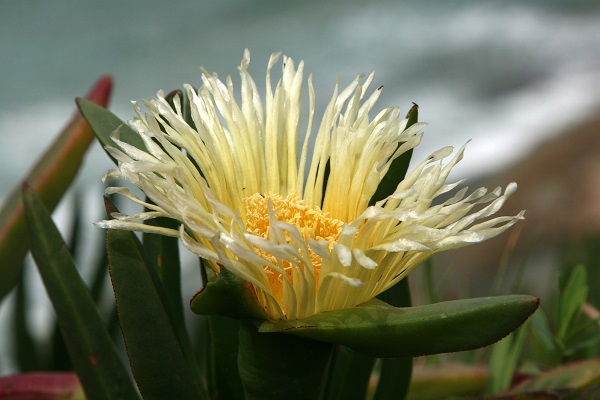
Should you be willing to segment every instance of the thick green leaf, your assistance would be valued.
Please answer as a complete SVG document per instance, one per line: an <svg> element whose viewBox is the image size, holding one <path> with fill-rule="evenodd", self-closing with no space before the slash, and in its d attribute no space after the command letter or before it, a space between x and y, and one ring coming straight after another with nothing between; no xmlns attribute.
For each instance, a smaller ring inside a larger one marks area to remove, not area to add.
<svg viewBox="0 0 600 400"><path fill-rule="evenodd" d="M160 278L168 305L169 313L174 326L179 330L186 331L182 303L181 280L181 271L178 241L178 237L168 237L163 235L144 233L143 238L144 249L149 258L154 265ZM173 220L165 218L158 218L146 222L147 224L178 229L178 223Z"/></svg>
<svg viewBox="0 0 600 400"><path fill-rule="evenodd" d="M489 345L503 338L523 323L535 310L539 304L539 299L530 296L520 295L480 298L452 301L411 308L396 308L377 300L373 300L357 307L321 313L299 320L281 321L276 322L266 321L260 327L260 332L283 332L325 342L340 343L365 354L377 357L409 357L474 349Z"/></svg>
<svg viewBox="0 0 600 400"><path fill-rule="evenodd" d="M147 150L140 136L114 114L105 108L85 99L77 98L76 102L82 115L88 123L103 148L106 146L116 147L116 145L111 137L112 132L118 131L119 139L140 149ZM116 160L107 152L110 158L116 163Z"/></svg>
<svg viewBox="0 0 600 400"><path fill-rule="evenodd" d="M24 179L39 195L43 203L49 210L53 210L75 177L86 151L93 139L93 135L88 125L78 113L73 118L37 162L32 169ZM21 199L21 185L15 187L0 210L0 277L0 301L16 284L22 271L22 261L29 249ZM89 103L96 103L106 106L110 96L112 85L111 77L102 77L93 87L88 94Z"/></svg>
<svg viewBox="0 0 600 400"><path fill-rule="evenodd" d="M376 361L376 358L360 353L344 346L338 346L333 356L324 398L328 400L358 397L365 398ZM384 359L379 361L379 379L374 398L379 400L391 398L395 400L403 398L409 387L412 367L412 358L407 358L397 359ZM392 288L378 296L381 300L397 307L402 306L406 307L410 306L410 294L407 280L403 280Z"/></svg>
<svg viewBox="0 0 600 400"><path fill-rule="evenodd" d="M376 358L359 353L345 346L337 346L332 356L332 360L330 369L328 373L327 382L323 399L329 400L342 400L354 398L365 398L366 396Z"/></svg>
<svg viewBox="0 0 600 400"><path fill-rule="evenodd" d="M52 329L51 340L51 358L50 356L47 365L43 370L62 371L72 371L73 367L66 344L63 337L58 321L54 321L54 325ZM81 198L78 192L75 194L74 205L72 211L72 220L68 232L70 232L67 242L72 258L76 261L81 248L81 244L80 240L81 236L82 221L81 214ZM94 296L93 288L89 290L95 304L99 304Z"/></svg>
<svg viewBox="0 0 600 400"><path fill-rule="evenodd" d="M109 230L107 234L107 248L111 278L116 298L120 322L132 370L142 396L146 399L164 399L168 398L187 399L207 398L204 388L193 374L193 367L188 364L166 310L165 305L155 286L158 280L154 267L148 264L147 259L133 233L127 231Z"/></svg>
<svg viewBox="0 0 600 400"><path fill-rule="evenodd" d="M150 276L154 278L154 286L166 310L168 310L167 315L173 328L185 358L195 377L200 377L200 372L188 332L184 317L181 287L181 270L178 238L148 233L143 235L144 249L149 261L153 263L156 272L149 270ZM153 225L177 229L177 222L166 218L159 218L146 222Z"/></svg>
<svg viewBox="0 0 600 400"><path fill-rule="evenodd" d="M196 351L198 361L201 366L203 375L208 383L211 398L217 398L223 400L244 399L244 394L238 368L239 331L240 321L214 314L212 315L202 316L196 319L199 323L196 335L197 340ZM207 272L211 268L205 260L200 259L200 267L202 282L213 282L217 279L212 270L210 280ZM228 296L224 293L224 301L229 301ZM230 275L226 270L221 272ZM214 298L210 301L218 300Z"/></svg>
<svg viewBox="0 0 600 400"><path fill-rule="evenodd" d="M394 399L403 399L408 392L411 380L412 370L412 358L407 357L405 358L385 358L381 360L379 379L375 393L374 400L382 400L391 399L392 393ZM409 307L412 305L409 288L408 279L405 278L391 288L377 296L377 298L395 307Z"/></svg>
<svg viewBox="0 0 600 400"><path fill-rule="evenodd" d="M324 373L331 353L332 345L295 336L276 333L259 333L255 326L247 322L242 322L240 327L238 364L239 372L244 388L245 400L316 399L320 396Z"/></svg>
<svg viewBox="0 0 600 400"><path fill-rule="evenodd" d="M137 393L109 335L104 326L90 293L78 274L68 249L55 226L48 212L31 188L26 187L23 193L26 220L32 254L53 305L72 360L88 398L93 399L138 398Z"/></svg>
<svg viewBox="0 0 600 400"><path fill-rule="evenodd" d="M376 390L374 400L397 399L404 399L408 392L411 383L412 369L412 358L407 357L405 358L385 358L381 359L381 365L379 379Z"/></svg>
<svg viewBox="0 0 600 400"><path fill-rule="evenodd" d="M244 399L244 392L238 368L239 335L240 321L218 316L209 316L208 319L209 336L200 339L203 340L208 340L210 344L209 352L207 355L212 368L211 374L213 387L212 389L213 397L222 400Z"/></svg>
<svg viewBox="0 0 600 400"><path fill-rule="evenodd" d="M264 320L265 317L250 294L248 284L225 269L222 269L220 273L215 280L206 284L204 288L194 295L189 305L194 313L202 315L213 315L224 316L237 319L253 319Z"/></svg>

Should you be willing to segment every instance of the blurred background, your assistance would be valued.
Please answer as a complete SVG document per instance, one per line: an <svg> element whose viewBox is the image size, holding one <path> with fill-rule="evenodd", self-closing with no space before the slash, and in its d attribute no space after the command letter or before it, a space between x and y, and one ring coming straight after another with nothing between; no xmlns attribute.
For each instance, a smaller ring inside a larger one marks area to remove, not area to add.
<svg viewBox="0 0 600 400"><path fill-rule="evenodd" d="M305 60L305 71L314 75L318 109L323 109L330 97L337 77L343 86L360 73L376 72L374 87L385 85L378 107L397 106L407 111L413 102L420 104L420 119L429 123L424 141L413 157L417 161L444 145L460 146L471 139L465 158L454 171L453 177L479 179L485 175L503 183L498 172L512 169L514 175L528 168L518 163L545 142L569 135L585 123L589 132L597 133L599 124L594 122L600 108L600 3L596 0L442 1L342 0L324 1L227 0L213 1L181 0L175 3L156 0L85 2L73 0L42 1L26 0L0 3L0 137L0 201L4 198L75 111L73 99L84 94L99 76L110 73L116 82L111 108L124 121L132 116L130 101L153 97L159 88L169 92L185 83L200 84L200 65L222 77L231 74L237 86L237 69L245 47L251 49L251 71L259 88L264 87L265 68L271 52L280 51L298 61ZM111 165L98 145L94 145L76 184L90 208L98 211L88 217L90 224L100 218L101 178ZM543 203L564 192L561 188L548 192L538 191L537 201L526 196L528 184L521 185L525 198L513 208L534 208L526 199ZM0 346L0 374L11 371L11 362L3 359L4 349ZM32 325L45 318L49 308L42 307ZM534 172L522 179L529 183L539 181ZM549 155L545 160L561 170L556 158ZM0 319L7 316L6 302L0 308ZM58 213L68 213L68 200ZM566 202L572 212L580 206ZM570 140L555 145L561 148Z"/></svg>

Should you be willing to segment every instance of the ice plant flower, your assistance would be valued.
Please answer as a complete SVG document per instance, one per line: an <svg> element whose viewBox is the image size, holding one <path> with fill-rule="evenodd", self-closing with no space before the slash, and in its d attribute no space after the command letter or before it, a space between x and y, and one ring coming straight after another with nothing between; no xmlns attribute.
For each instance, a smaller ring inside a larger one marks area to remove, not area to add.
<svg viewBox="0 0 600 400"><path fill-rule="evenodd" d="M434 199L459 185L444 183L451 169L462 158L464 147L444 165L443 159L454 153L450 146L435 152L406 175L392 194L373 205L369 204L392 161L421 142L423 123L408 126L397 108L387 108L370 117L382 87L366 94L374 76L358 77L342 91L337 85L319 123L315 124L315 96L311 76L308 80L308 114L302 119L303 62L296 65L288 56L283 58L282 76L273 88L270 75L281 54L272 54L267 67L265 104L249 72L250 54L246 50L239 69L241 80L241 101L236 100L231 77L224 82L202 69L202 86L197 90L185 85L191 118L186 119L181 99L176 98L172 107L160 91L155 99L144 102L146 113L135 103L136 116L129 124L145 143L144 151L120 140L118 131L112 135L116 146L107 148L119 165L106 176L133 182L152 202L146 202L124 187L110 187L107 192L120 194L146 207L147 211L133 215L117 214L97 224L103 228L125 229L180 237L189 250L208 261L217 275L224 268L244 280L266 318L271 320L298 319L325 311L341 309L364 303L403 279L412 269L436 252L486 240L502 232L521 219L523 214L491 218L517 186L511 183L503 193L500 188L488 193L483 187L469 194L466 187L436 205ZM147 225L144 220L164 216L181 222L179 230Z"/></svg>

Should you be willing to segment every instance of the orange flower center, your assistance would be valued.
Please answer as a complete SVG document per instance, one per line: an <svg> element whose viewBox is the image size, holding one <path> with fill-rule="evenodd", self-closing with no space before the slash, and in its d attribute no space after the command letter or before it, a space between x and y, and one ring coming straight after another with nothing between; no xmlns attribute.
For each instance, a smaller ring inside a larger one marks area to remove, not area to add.
<svg viewBox="0 0 600 400"><path fill-rule="evenodd" d="M310 239L329 241L329 249L333 248L333 244L336 243L343 227L343 221L331 217L320 209L312 209L306 206L298 193L292 193L284 198L279 195L270 193L265 196L257 193L244 199L246 207L246 228L248 232L269 240L271 229L268 210L270 201L277 220L295 225L306 242ZM293 282L294 276L291 260L282 260L278 262L276 256L255 247L258 254L264 259L283 268L288 279ZM282 288L283 276L272 268L264 267L268 275L272 292L278 300L283 297ZM309 249L308 256L313 267L315 278L318 282L322 261L321 257ZM288 232L284 230L287 243L293 243ZM297 259L295 264L302 267L304 264ZM299 253L304 256L302 249L298 248Z"/></svg>

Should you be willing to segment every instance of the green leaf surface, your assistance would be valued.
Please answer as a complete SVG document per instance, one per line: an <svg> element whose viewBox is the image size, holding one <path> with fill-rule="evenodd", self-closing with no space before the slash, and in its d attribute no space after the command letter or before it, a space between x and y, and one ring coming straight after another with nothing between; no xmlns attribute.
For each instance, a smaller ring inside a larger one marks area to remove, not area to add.
<svg viewBox="0 0 600 400"><path fill-rule="evenodd" d="M193 312L202 315L215 315L228 317L238 319L252 319L263 320L266 318L250 294L248 284L239 278L223 268L215 280L207 283L204 288L194 295L190 302L190 306Z"/></svg>
<svg viewBox="0 0 600 400"><path fill-rule="evenodd" d="M217 398L221 400L235 400L244 398L244 392L238 368L239 337L240 321L218 316L208 316L209 337L200 338L203 340L209 340L210 346L207 356L212 368L211 375L213 379L213 398Z"/></svg>
<svg viewBox="0 0 600 400"><path fill-rule="evenodd" d="M137 393L109 335L104 326L90 293L78 274L70 253L42 202L31 189L25 186L23 194L25 213L31 251L57 316L67 348L86 394L89 399L115 399L119 398L132 399L138 398Z"/></svg>
<svg viewBox="0 0 600 400"><path fill-rule="evenodd" d="M408 392L411 383L412 369L412 358L409 357L405 358L385 358L381 359L380 375L375 394L374 400L397 399L404 399Z"/></svg>
<svg viewBox="0 0 600 400"><path fill-rule="evenodd" d="M365 399L376 358L362 354L351 349L345 346L337 346L332 357L332 366L330 369L325 390L324 399L329 400L342 400L354 398Z"/></svg>
<svg viewBox="0 0 600 400"><path fill-rule="evenodd" d="M132 370L140 391L144 399L196 399L207 398L206 392L192 372L193 368L188 364L168 315L163 301L157 291L155 284L159 277L151 277L152 272L156 273L153 266L149 265L141 247L133 233L127 231L109 230L107 234L107 248L111 278L116 298L120 322Z"/></svg>
<svg viewBox="0 0 600 400"><path fill-rule="evenodd" d="M80 115L76 114L69 123L47 149L30 171L23 179L37 192L43 203L49 210L53 210L74 179L82 162L85 152L93 140L94 136L88 125ZM0 301L16 284L22 271L22 261L29 249L21 199L21 188L19 184L8 196L0 211L0 277ZM92 104L96 103L106 106L110 96L112 85L111 77L101 77L88 93L86 101Z"/></svg>
<svg viewBox="0 0 600 400"><path fill-rule="evenodd" d="M14 303L14 310L12 318L12 330L14 335L16 359L19 371L24 372L34 371L40 369L40 356L37 344L32 336L31 331L26 321L28 306L27 286L24 279L20 279L16 289L16 297Z"/></svg>
<svg viewBox="0 0 600 400"><path fill-rule="evenodd" d="M182 302L181 281L181 270L178 241L178 237L168 237L163 235L144 233L143 238L144 249L149 258L156 268L159 277L162 283L169 313L173 325L178 330L183 332L186 331L184 317ZM174 229L178 229L178 225L177 221L165 218L158 218L146 222L147 224L155 226L168 227Z"/></svg>
<svg viewBox="0 0 600 400"><path fill-rule="evenodd" d="M518 330L493 345L489 363L489 373L487 385L487 389L488 393L494 393L508 389L510 385L519 361L528 331L526 323Z"/></svg>
<svg viewBox="0 0 600 400"><path fill-rule="evenodd" d="M146 233L143 237L144 249L156 272L149 270L150 277L154 277L154 286L166 310L168 310L167 315L173 328L185 358L195 377L200 377L200 372L189 335L184 317L181 286L181 270L178 238ZM177 229L178 222L170 219L159 218L146 222L152 225Z"/></svg>
<svg viewBox="0 0 600 400"><path fill-rule="evenodd" d="M392 393L394 399L404 399L408 391L411 382L412 368L412 358L407 357L405 358L385 358L381 360L379 379L375 393L374 400L382 400L391 399ZM391 288L380 294L377 298L395 307L409 307L412 305L408 280L405 278Z"/></svg>
<svg viewBox="0 0 600 400"><path fill-rule="evenodd" d="M530 334L524 349L526 358L535 360L540 365L548 367L560 365L562 358L562 349L559 345L551 328L549 322L541 306L531 317L528 322Z"/></svg>
<svg viewBox="0 0 600 400"><path fill-rule="evenodd" d="M539 304L539 299L530 296L520 295L480 298L452 301L411 308L397 308L377 300L373 300L357 307L316 314L303 319L277 322L265 321L260 327L260 332L283 332L325 342L340 343L365 354L377 357L409 357L474 349L489 345L503 338L523 323L535 310Z"/></svg>
<svg viewBox="0 0 600 400"><path fill-rule="evenodd" d="M575 321L580 312L581 308L587 297L589 290L587 282L587 273L584 266L578 265L569 275L565 284L561 286L558 308L556 317L558 322L557 337L562 344L566 343L569 332L573 327Z"/></svg>
<svg viewBox="0 0 600 400"><path fill-rule="evenodd" d="M73 367L66 344L62 335L59 323L55 320L52 328L51 341L51 357L43 370L62 371L72 371ZM80 240L82 236L81 197L77 192L74 197L74 205L72 211L72 220L68 231L70 233L66 241L72 257L75 260L77 260L82 246ZM90 289L90 293L95 304L99 304L94 296L93 289Z"/></svg>
<svg viewBox="0 0 600 400"><path fill-rule="evenodd" d="M246 400L317 399L320 394L324 373L333 347L329 344L295 336L276 333L259 333L255 326L247 322L241 322L240 327L238 369L243 384Z"/></svg>
<svg viewBox="0 0 600 400"><path fill-rule="evenodd" d="M116 147L116 145L111 137L112 132L118 131L118 135L120 140L136 147L139 149L146 151L146 148L140 136L114 114L105 108L85 99L78 98L76 101L80 111L83 116L88 123L102 147L109 146ZM116 160L107 152L107 153L116 165Z"/></svg>

